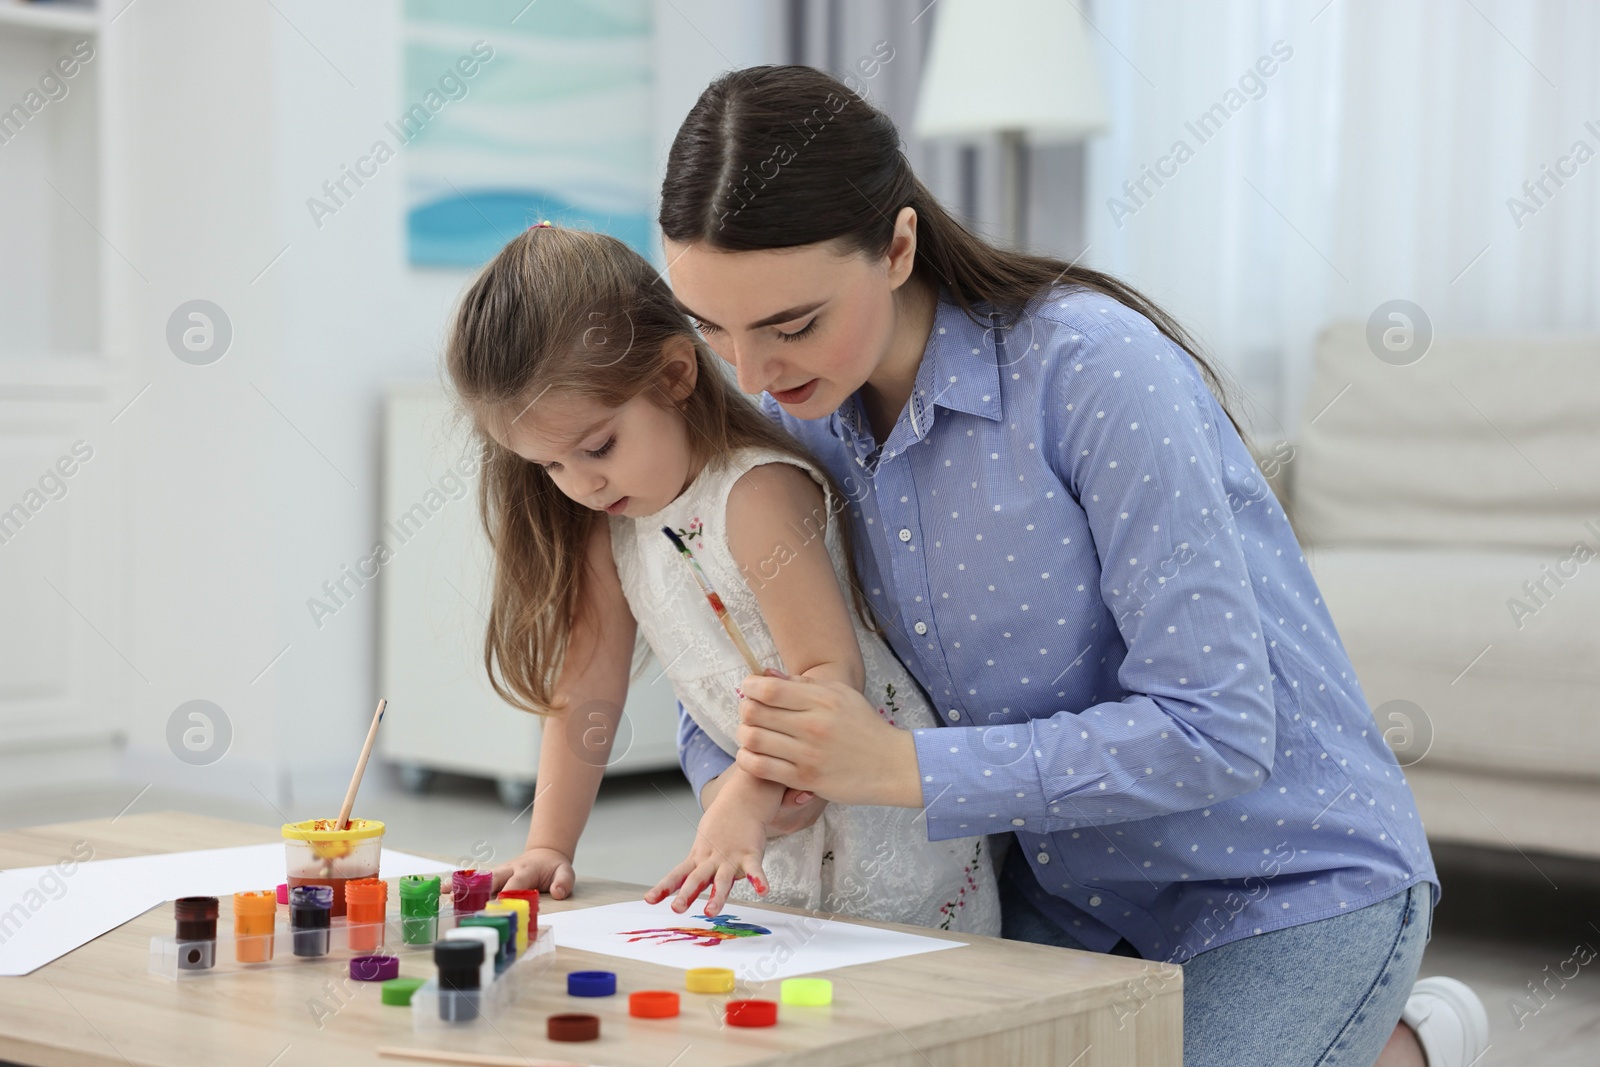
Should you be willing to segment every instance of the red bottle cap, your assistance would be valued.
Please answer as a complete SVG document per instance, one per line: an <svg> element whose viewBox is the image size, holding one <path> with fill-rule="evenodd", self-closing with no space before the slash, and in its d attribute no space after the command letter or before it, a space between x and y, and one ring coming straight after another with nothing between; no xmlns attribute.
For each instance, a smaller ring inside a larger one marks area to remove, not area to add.
<svg viewBox="0 0 1600 1067"><path fill-rule="evenodd" d="M773 1000L731 1000L726 1004L725 1019L729 1025L744 1027L762 1027L775 1025L777 1020L778 1006Z"/></svg>
<svg viewBox="0 0 1600 1067"><path fill-rule="evenodd" d="M496 895L502 898L527 900L531 904L536 904L540 897L540 891L533 889L506 889Z"/></svg>
<svg viewBox="0 0 1600 1067"><path fill-rule="evenodd" d="M600 1036L600 1022L599 1017L591 1014L569 1013L549 1016L547 1022L547 1038L553 1041L572 1042L594 1040Z"/></svg>
<svg viewBox="0 0 1600 1067"><path fill-rule="evenodd" d="M532 927L529 935L531 940L533 933L533 929L537 929L540 894L538 890L528 889L524 890L502 890L497 896L502 899L525 900L530 906L530 923Z"/></svg>
<svg viewBox="0 0 1600 1067"><path fill-rule="evenodd" d="M629 999L629 1012L632 1016L644 1018L663 1018L677 1016L680 1011L679 995L674 991L647 990L631 993Z"/></svg>
<svg viewBox="0 0 1600 1067"><path fill-rule="evenodd" d="M276 893L277 903L283 905L288 905L288 894L289 888L286 882L276 886Z"/></svg>

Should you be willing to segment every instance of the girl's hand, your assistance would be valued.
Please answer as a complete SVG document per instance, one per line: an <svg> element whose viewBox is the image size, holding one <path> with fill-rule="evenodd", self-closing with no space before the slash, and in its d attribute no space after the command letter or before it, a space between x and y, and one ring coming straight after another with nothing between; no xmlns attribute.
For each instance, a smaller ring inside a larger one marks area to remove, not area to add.
<svg viewBox="0 0 1600 1067"><path fill-rule="evenodd" d="M858 691L841 682L798 677L750 676L741 683L738 765L751 775L796 789L811 791L838 803L909 807L923 806L912 733L889 725Z"/></svg>
<svg viewBox="0 0 1600 1067"><path fill-rule="evenodd" d="M778 812L766 825L766 834L769 839L784 836L806 828L817 822L829 802L825 799L811 792L786 788Z"/></svg>
<svg viewBox="0 0 1600 1067"><path fill-rule="evenodd" d="M575 883L575 875L570 857L550 848L536 847L529 850L510 862L494 869L491 896L505 889L535 889L557 900L570 896Z"/></svg>
<svg viewBox="0 0 1600 1067"><path fill-rule="evenodd" d="M771 838L784 836L813 825L820 817L828 802L810 791L785 788L777 814L766 825L766 837ZM727 780L727 771L705 783L701 796L701 809L709 811Z"/></svg>
<svg viewBox="0 0 1600 1067"><path fill-rule="evenodd" d="M713 887L704 912L709 916L718 915L735 880L748 876L759 894L765 894L767 883L761 864L765 849L766 829L762 819L751 818L740 804L715 805L701 817L691 854L645 894L645 901L654 905L676 891L672 909L682 914L708 886Z"/></svg>

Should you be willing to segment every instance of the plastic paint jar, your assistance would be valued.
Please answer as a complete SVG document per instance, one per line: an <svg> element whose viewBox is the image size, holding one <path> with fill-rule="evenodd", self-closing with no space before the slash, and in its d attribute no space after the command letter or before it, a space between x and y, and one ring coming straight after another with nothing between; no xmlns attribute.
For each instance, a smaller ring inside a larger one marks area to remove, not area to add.
<svg viewBox="0 0 1600 1067"><path fill-rule="evenodd" d="M519 955L526 950L533 936L531 910L525 900L512 900L497 898L486 905L484 910L489 913L505 912L515 916L516 951Z"/></svg>
<svg viewBox="0 0 1600 1067"><path fill-rule="evenodd" d="M183 970L203 970L213 968L215 961L216 937L216 923L218 911L217 897L186 897L175 900L176 939L178 943L178 969Z"/></svg>
<svg viewBox="0 0 1600 1067"><path fill-rule="evenodd" d="M539 890L526 889L522 890L503 890L497 895L497 899L504 901L522 900L527 902L530 912L527 928L529 941L533 940L536 936L539 911L540 895Z"/></svg>
<svg viewBox="0 0 1600 1067"><path fill-rule="evenodd" d="M330 922L333 888L323 885L293 886L290 891L290 920L293 954L299 957L319 957L327 954L330 946Z"/></svg>
<svg viewBox="0 0 1600 1067"><path fill-rule="evenodd" d="M495 958L501 942L499 932L492 928L483 926L461 926L446 932L443 937L444 941L466 940L475 941L483 946L483 952L479 983L480 988L488 990L496 980Z"/></svg>
<svg viewBox="0 0 1600 1067"><path fill-rule="evenodd" d="M514 916L505 912L496 913L482 912L465 916L459 921L457 929L485 928L495 930L499 939L494 950L494 959L496 971L503 971L510 963L514 955L515 936L512 927Z"/></svg>
<svg viewBox="0 0 1600 1067"><path fill-rule="evenodd" d="M458 917L465 914L481 911L489 899L493 878L492 871L478 871L473 868L452 872L452 893L454 910Z"/></svg>
<svg viewBox="0 0 1600 1067"><path fill-rule="evenodd" d="M478 1018L481 991L480 972L484 957L484 943L475 939L445 939L434 944L434 961L438 969L439 1013L442 1020L450 1022L467 1021Z"/></svg>
<svg viewBox="0 0 1600 1067"><path fill-rule="evenodd" d="M376 878L349 881L345 885L347 930L349 947L356 952L370 953L384 946L388 883Z"/></svg>
<svg viewBox="0 0 1600 1067"><path fill-rule="evenodd" d="M427 877L413 875L402 877L398 883L402 942L413 945L428 945L437 940L441 882L439 876Z"/></svg>
<svg viewBox="0 0 1600 1067"><path fill-rule="evenodd" d="M291 888L301 885L324 885L333 888L332 916L345 915L345 886L346 881L378 877L384 824L375 820L351 819L346 830L334 830L337 820L322 819L284 824L281 831L286 845L287 882Z"/></svg>
<svg viewBox="0 0 1600 1067"><path fill-rule="evenodd" d="M257 963L270 961L274 954L277 898L273 890L238 892L233 894L235 960L241 963Z"/></svg>

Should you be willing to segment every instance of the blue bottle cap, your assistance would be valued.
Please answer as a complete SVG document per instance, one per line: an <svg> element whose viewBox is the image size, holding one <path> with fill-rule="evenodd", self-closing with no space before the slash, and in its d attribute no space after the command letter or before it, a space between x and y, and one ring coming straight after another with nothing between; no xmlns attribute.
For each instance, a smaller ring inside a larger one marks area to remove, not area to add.
<svg viewBox="0 0 1600 1067"><path fill-rule="evenodd" d="M569 973L567 977L567 992L572 996L595 997L610 996L616 994L616 973L607 971L578 971Z"/></svg>

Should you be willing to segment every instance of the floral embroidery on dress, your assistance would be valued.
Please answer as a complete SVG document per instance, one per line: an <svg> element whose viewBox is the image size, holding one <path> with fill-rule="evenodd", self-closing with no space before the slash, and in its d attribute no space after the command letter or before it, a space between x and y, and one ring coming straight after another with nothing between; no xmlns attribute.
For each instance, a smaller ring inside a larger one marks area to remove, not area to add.
<svg viewBox="0 0 1600 1067"><path fill-rule="evenodd" d="M895 718L901 710L895 699L896 690L892 682L885 684L885 695L884 704L877 709L880 715L884 717L890 725L897 725Z"/></svg>
<svg viewBox="0 0 1600 1067"><path fill-rule="evenodd" d="M973 858L964 868L965 882L957 892L955 900L946 902L939 910L944 916L938 927L948 931L957 911L966 906L968 895L977 893L978 885L973 872L982 861L982 856L984 839L980 838L976 840Z"/></svg>
<svg viewBox="0 0 1600 1067"><path fill-rule="evenodd" d="M691 520L686 528L677 528L674 532L686 542L695 541L694 548L704 549L705 526L700 518L696 517Z"/></svg>

